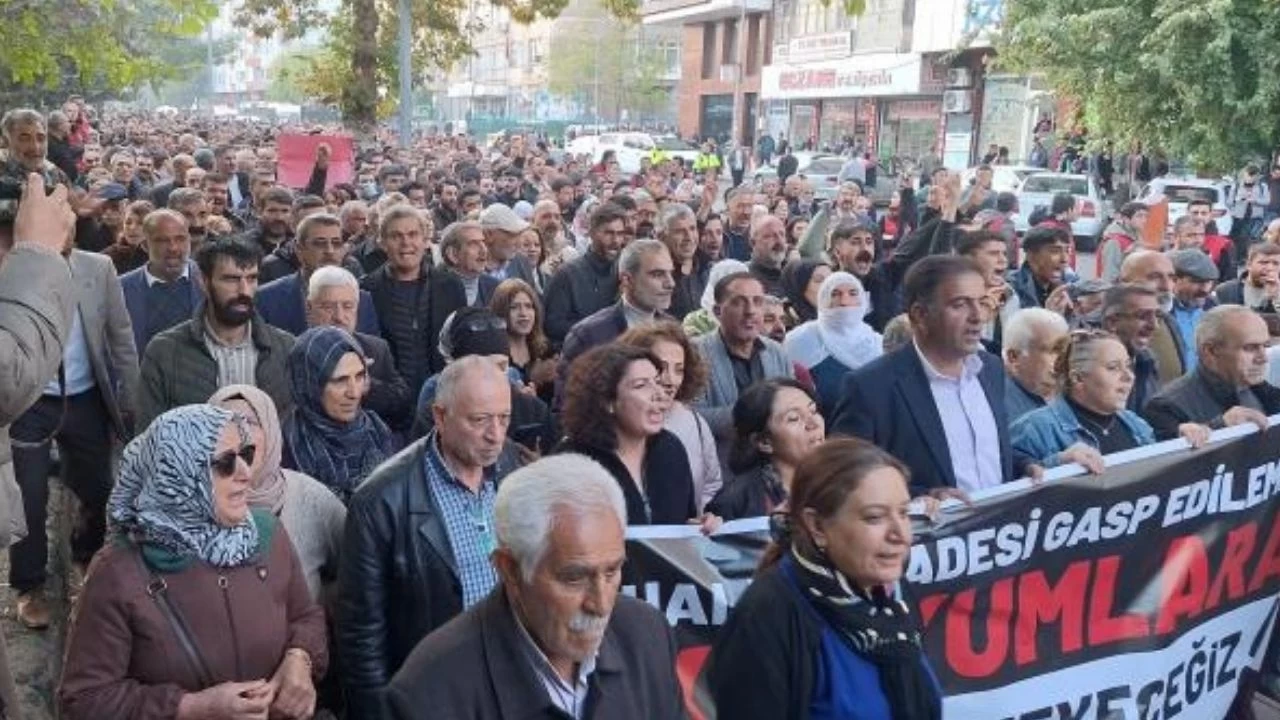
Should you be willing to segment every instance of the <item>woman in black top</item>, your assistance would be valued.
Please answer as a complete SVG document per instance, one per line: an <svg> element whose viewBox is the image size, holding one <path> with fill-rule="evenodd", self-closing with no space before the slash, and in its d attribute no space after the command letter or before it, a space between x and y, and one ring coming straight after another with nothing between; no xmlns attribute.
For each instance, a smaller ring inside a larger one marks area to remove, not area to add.
<svg viewBox="0 0 1280 720"><path fill-rule="evenodd" d="M554 389L555 371L556 362L543 329L544 310L538 295L530 285L522 280L513 278L504 281L496 287L490 300L490 308L495 315L506 322L506 331L510 346L508 353L511 367L518 372L524 384L534 387L540 398L545 394L548 400Z"/></svg>
<svg viewBox="0 0 1280 720"><path fill-rule="evenodd" d="M812 392L792 379L772 379L752 385L738 398L733 410L735 437L730 453L729 466L734 476L708 504L707 511L727 520L768 515L786 503L797 465L825 440L825 423Z"/></svg>
<svg viewBox="0 0 1280 720"><path fill-rule="evenodd" d="M669 397L659 381L661 361L645 350L614 344L595 348L573 361L567 385L574 390L568 394L561 420L566 436L556 451L580 453L598 461L619 482L627 502L628 525L681 524L697 519L692 472L681 440L664 428Z"/></svg>

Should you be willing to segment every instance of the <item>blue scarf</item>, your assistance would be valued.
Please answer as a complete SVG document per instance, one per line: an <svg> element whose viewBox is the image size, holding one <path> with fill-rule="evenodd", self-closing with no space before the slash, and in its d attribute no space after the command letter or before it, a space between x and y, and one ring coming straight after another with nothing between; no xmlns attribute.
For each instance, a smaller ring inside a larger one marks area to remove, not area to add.
<svg viewBox="0 0 1280 720"><path fill-rule="evenodd" d="M345 502L364 479L392 453L392 438L388 427L375 413L362 409L351 422L339 422L329 417L323 409L322 399L325 388L341 358L348 353L355 353L365 362L363 350L352 336L342 329L326 326L311 328L299 336L287 359L291 390L296 406L284 429L285 439L298 470L317 479Z"/></svg>
<svg viewBox="0 0 1280 720"><path fill-rule="evenodd" d="M113 532L127 536L151 553L169 559L170 570L179 568L196 558L216 567L234 567L242 565L256 556L259 550L260 530L252 514L235 527L223 527L215 521L210 463L221 434L228 424L236 421L232 412L207 405L187 405L165 412L126 447L123 453L118 479L108 502L109 519ZM242 438L249 434L242 428Z"/></svg>

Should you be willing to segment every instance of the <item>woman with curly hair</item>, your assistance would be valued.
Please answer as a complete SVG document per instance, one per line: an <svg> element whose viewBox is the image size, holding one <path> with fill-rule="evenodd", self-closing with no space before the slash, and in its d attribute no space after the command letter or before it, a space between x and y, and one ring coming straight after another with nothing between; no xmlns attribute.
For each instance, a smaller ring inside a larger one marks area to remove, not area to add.
<svg viewBox="0 0 1280 720"><path fill-rule="evenodd" d="M619 337L618 343L646 351L662 362L658 381L667 392L670 403L664 427L681 441L688 457L695 490L695 500L700 510L716 495L723 483L721 466L714 436L706 420L688 405L705 391L709 372L706 364L681 327L671 320L637 326Z"/></svg>
<svg viewBox="0 0 1280 720"><path fill-rule="evenodd" d="M568 394L561 420L566 437L556 451L582 454L596 460L615 477L626 498L629 525L682 524L698 518L692 474L685 449L677 437L664 428L670 398L659 379L663 362L651 353L635 347L614 343L592 349L575 360L570 368L569 385L575 391Z"/></svg>

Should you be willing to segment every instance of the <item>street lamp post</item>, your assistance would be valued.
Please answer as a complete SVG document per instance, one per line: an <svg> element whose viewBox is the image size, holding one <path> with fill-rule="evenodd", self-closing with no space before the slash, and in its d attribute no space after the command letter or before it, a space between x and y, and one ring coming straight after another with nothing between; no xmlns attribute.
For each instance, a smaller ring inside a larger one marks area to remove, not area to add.
<svg viewBox="0 0 1280 720"><path fill-rule="evenodd" d="M407 147L411 144L412 112L412 76L411 53L411 36L412 32L410 0L399 0L399 48L399 94L400 102L399 125L399 139L401 147Z"/></svg>

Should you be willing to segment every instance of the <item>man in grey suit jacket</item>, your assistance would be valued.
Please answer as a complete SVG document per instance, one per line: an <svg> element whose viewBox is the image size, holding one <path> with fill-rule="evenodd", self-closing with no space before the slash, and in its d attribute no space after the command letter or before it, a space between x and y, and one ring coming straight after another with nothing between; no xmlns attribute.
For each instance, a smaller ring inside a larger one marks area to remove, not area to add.
<svg viewBox="0 0 1280 720"><path fill-rule="evenodd" d="M28 536L11 547L9 581L18 594L17 618L26 626L37 630L49 624L49 608L42 589L47 578L48 542L45 532L49 491L48 479L52 466L50 451L55 440L60 448L62 480L80 499L80 516L71 541L73 562L84 567L103 543L106 527L105 508L112 484L111 454L114 440L126 441L130 438L139 368L134 337L119 278L109 257L72 249L67 257L73 280L76 305L57 378L45 385L42 395L11 427L15 476L22 491Z"/></svg>
<svg viewBox="0 0 1280 720"><path fill-rule="evenodd" d="M8 426L38 398L43 387L55 373L63 353L63 344L68 333L75 304L71 274L58 254L74 227L74 216L68 205L66 187L60 187L46 197L42 176L33 174L29 176L12 231L17 242L9 249L10 238L0 239L0 549L26 535L21 496L13 476ZM0 637L0 715L13 720L20 718L15 689L9 669L3 641Z"/></svg>
<svg viewBox="0 0 1280 720"><path fill-rule="evenodd" d="M720 325L715 332L697 338L693 341L711 370L707 390L695 406L707 421L716 437L722 464L726 464L734 433L732 416L734 406L741 392L756 382L779 377L795 378L794 366L779 343L762 336L765 299L765 289L760 280L750 273L743 272L726 275L714 287L715 311Z"/></svg>

